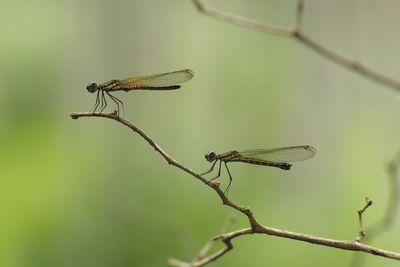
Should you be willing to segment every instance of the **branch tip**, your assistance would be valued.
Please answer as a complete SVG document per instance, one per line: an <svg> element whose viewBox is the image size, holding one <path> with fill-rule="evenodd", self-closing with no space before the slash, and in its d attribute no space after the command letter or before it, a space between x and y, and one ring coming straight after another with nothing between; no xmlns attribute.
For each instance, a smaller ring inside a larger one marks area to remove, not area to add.
<svg viewBox="0 0 400 267"><path fill-rule="evenodd" d="M75 120L79 118L79 115L75 113L71 112L70 114L69 112L69 116L73 119L75 119Z"/></svg>

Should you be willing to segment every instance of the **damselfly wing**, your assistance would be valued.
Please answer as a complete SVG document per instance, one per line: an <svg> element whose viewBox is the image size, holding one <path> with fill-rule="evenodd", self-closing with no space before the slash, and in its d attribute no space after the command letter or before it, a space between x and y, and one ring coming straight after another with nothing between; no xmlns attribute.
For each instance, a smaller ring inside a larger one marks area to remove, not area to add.
<svg viewBox="0 0 400 267"><path fill-rule="evenodd" d="M312 157L317 153L314 147L307 145L305 146L298 146L286 147L267 149L252 149L238 152L243 157L248 157L261 160L274 162L278 163L283 162L291 162L300 161L308 159Z"/></svg>
<svg viewBox="0 0 400 267"><path fill-rule="evenodd" d="M178 71L160 74L138 77L134 77L119 81L115 87L111 86L110 91L125 90L123 91L138 90L171 90L180 88L180 84L185 82L191 79L194 75L193 71L186 69L184 70Z"/></svg>

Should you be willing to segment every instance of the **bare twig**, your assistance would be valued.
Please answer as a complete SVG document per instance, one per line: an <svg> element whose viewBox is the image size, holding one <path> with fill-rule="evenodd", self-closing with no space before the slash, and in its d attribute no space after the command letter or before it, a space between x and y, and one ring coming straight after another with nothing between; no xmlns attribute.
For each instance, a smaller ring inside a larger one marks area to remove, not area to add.
<svg viewBox="0 0 400 267"><path fill-rule="evenodd" d="M203 259L205 257L212 247L216 240L213 238L209 240L198 253L196 257L196 261ZM218 233L218 234L222 234L228 231L230 227L234 224L235 220L233 217L226 222L222 228Z"/></svg>
<svg viewBox="0 0 400 267"><path fill-rule="evenodd" d="M297 5L296 14L296 18L295 23L294 30L298 32L300 29L302 25L302 21L304 12L304 0L298 0Z"/></svg>
<svg viewBox="0 0 400 267"><path fill-rule="evenodd" d="M169 263L170 264L177 267L198 267L206 265L214 261L219 258L225 254L229 251L233 249L233 245L231 241L234 238L242 235L251 234L251 228L247 228L240 230L230 233L229 237L227 237L223 239L221 239L225 246L224 248L205 258L195 261L189 263L175 259L170 260Z"/></svg>
<svg viewBox="0 0 400 267"><path fill-rule="evenodd" d="M141 136L170 164L182 170L196 178L215 191L221 199L223 204L229 206L245 215L248 219L250 226L251 227L220 235L214 238L222 241L225 245L225 248L209 256L189 265L180 265L183 266L202 266L219 258L233 248L231 240L242 235L255 234L263 234L301 241L323 246L352 251L358 251L380 256L400 261L400 253L385 250L358 242L354 240L338 240L325 238L299 233L274 228L262 225L258 221L252 210L248 207L237 204L227 197L220 188L219 183L211 182L204 178L199 174L184 165L173 158L166 152L151 138L142 130L128 121L117 116L116 112L110 113L97 113L79 112L77 113L70 113L71 118L76 119L83 117L98 117L110 119L118 122L126 126Z"/></svg>
<svg viewBox="0 0 400 267"><path fill-rule="evenodd" d="M186 262L176 259L173 258L168 261L170 265L178 267L195 266L201 266L206 264L220 257L232 248L232 246L226 246L222 249L211 255L207 257L206 256L206 255L218 239L214 238L210 239L203 247L196 256L196 258L191 262L190 263ZM219 233L220 234L224 233L231 227L234 222L234 218L231 218L223 227Z"/></svg>
<svg viewBox="0 0 400 267"><path fill-rule="evenodd" d="M373 239L387 231L393 226L393 223L398 213L398 206L400 199L399 168L400 170L400 152L398 152L388 165L389 183L389 190L390 194L386 210L384 215L381 220L367 230L369 235L364 238L364 241L371 242ZM365 261L365 254L360 254L358 253L353 256L350 266L359 267L363 265Z"/></svg>
<svg viewBox="0 0 400 267"><path fill-rule="evenodd" d="M380 233L384 231L389 229L393 224L397 215L399 210L400 192L400 183L399 178L400 172L399 174L400 168L400 151L391 161L388 165L389 181L389 190L390 194L388 202L385 213L385 215L380 222L368 229L369 234L368 236L368 240L371 240L372 237L376 237Z"/></svg>
<svg viewBox="0 0 400 267"><path fill-rule="evenodd" d="M292 36L292 29L277 26L259 22L246 18L232 14L227 13L219 11L206 5L202 3L202 1L197 0L193 0L193 2L196 6L199 11L207 15L218 19L245 27L277 34L287 36Z"/></svg>
<svg viewBox="0 0 400 267"><path fill-rule="evenodd" d="M192 1L199 11L208 16L237 25L260 31L282 35L288 37L292 37L313 51L331 61L363 76L377 83L393 89L400 92L400 81L394 79L371 69L363 64L353 59L341 55L337 52L325 47L309 37L302 31L300 29L302 21L303 15L304 0L298 0L295 24L292 28L286 28L259 22L243 17L236 15L223 12L206 5L200 0L192 0Z"/></svg>
<svg viewBox="0 0 400 267"><path fill-rule="evenodd" d="M365 200L365 205L361 208L357 210L359 222L359 230L358 235L355 240L358 242L361 242L364 238L366 234L363 224L363 214L366 210L367 208L373 204L372 200L370 200L367 196Z"/></svg>

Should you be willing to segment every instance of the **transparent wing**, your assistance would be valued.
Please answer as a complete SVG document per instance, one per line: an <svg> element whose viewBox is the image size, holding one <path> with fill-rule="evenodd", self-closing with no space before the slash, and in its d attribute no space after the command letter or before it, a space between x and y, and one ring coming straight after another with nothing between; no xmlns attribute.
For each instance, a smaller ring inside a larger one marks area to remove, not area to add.
<svg viewBox="0 0 400 267"><path fill-rule="evenodd" d="M191 79L194 75L193 71L187 69L183 70L160 74L145 76L128 78L128 79L118 81L118 85L125 88L130 88L134 89L136 88L159 87L167 87L180 84L187 81Z"/></svg>
<svg viewBox="0 0 400 267"><path fill-rule="evenodd" d="M307 145L301 145L303 146L284 147L280 148L264 149L256 149L241 151L239 152L241 156L270 161L275 162L288 162L299 161L308 159L312 157L316 154L316 150L314 147Z"/></svg>

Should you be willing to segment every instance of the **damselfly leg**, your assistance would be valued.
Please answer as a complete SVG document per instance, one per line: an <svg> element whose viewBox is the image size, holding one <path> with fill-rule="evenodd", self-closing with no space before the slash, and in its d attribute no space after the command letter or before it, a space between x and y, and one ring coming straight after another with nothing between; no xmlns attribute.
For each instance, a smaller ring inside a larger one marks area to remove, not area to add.
<svg viewBox="0 0 400 267"><path fill-rule="evenodd" d="M116 97L112 95L108 92L105 93L115 102L113 103L116 103L118 111L117 110L117 114L119 117L120 109L120 105L118 104L121 104L122 108L123 117L125 113L124 110L124 105L122 101Z"/></svg>
<svg viewBox="0 0 400 267"><path fill-rule="evenodd" d="M100 113L107 107L107 103L105 95L103 89L101 92L102 104L101 108L99 112ZM103 106L103 102L104 100L104 104Z"/></svg>
<svg viewBox="0 0 400 267"><path fill-rule="evenodd" d="M227 195L229 191L232 181L232 177L226 162L224 162L224 164L228 173L229 177L229 182L227 187L224 192L225 195Z"/></svg>
<svg viewBox="0 0 400 267"><path fill-rule="evenodd" d="M218 159L214 161L210 169L206 172L201 174L201 176L202 176L209 173L213 171L215 166L217 162L219 162L218 171L218 173L213 177L208 180L208 181L212 182L211 181L215 180L221 176L222 160L218 160ZM228 185L224 191L224 193L226 196L229 191L232 181L232 177L227 165L225 161L224 160L225 169L226 167L229 177L229 181Z"/></svg>
<svg viewBox="0 0 400 267"><path fill-rule="evenodd" d="M222 160L219 160L219 165L218 172L216 176L208 180L212 181L218 178L219 176L220 178L221 172Z"/></svg>
<svg viewBox="0 0 400 267"><path fill-rule="evenodd" d="M213 170L215 166L218 161L219 160L215 160L212 165L210 169L207 171L199 175L201 175L202 176L207 174L213 171Z"/></svg>
<svg viewBox="0 0 400 267"><path fill-rule="evenodd" d="M99 99L100 93L99 89L97 92L96 99L95 103L92 109L93 114L95 112L96 112L97 109L100 103L100 97Z"/></svg>

